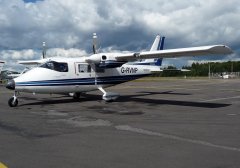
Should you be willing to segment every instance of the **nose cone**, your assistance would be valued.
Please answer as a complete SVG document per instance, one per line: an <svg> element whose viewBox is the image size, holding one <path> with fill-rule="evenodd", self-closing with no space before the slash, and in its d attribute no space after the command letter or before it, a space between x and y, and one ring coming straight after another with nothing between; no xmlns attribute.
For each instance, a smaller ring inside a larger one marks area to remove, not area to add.
<svg viewBox="0 0 240 168"><path fill-rule="evenodd" d="M15 90L15 81L13 80L9 80L6 86L6 88L11 90Z"/></svg>

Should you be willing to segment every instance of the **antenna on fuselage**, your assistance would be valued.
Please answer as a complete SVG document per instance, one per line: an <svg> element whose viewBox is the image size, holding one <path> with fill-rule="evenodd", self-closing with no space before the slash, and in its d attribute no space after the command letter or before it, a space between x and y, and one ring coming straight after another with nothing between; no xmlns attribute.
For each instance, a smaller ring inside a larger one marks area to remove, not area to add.
<svg viewBox="0 0 240 168"><path fill-rule="evenodd" d="M46 44L47 43L43 42L42 47L42 58L44 59L46 56Z"/></svg>
<svg viewBox="0 0 240 168"><path fill-rule="evenodd" d="M93 53L96 54L97 54L97 34L95 33L93 33Z"/></svg>

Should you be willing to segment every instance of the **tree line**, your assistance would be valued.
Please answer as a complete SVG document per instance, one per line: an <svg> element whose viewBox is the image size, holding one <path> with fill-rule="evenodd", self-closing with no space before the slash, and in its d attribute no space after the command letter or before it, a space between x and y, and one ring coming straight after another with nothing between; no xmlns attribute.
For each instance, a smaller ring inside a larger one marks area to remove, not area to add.
<svg viewBox="0 0 240 168"><path fill-rule="evenodd" d="M217 62L201 63L197 63L199 62L194 63L190 66L183 66L182 69L188 70L190 71L181 71L174 66L169 66L163 69L165 70L159 73L153 74L153 76L171 77L178 76L193 76L191 77L200 76L208 76L209 72L209 66L210 68L210 72L213 73L235 72L240 72L240 61L230 61L226 62Z"/></svg>

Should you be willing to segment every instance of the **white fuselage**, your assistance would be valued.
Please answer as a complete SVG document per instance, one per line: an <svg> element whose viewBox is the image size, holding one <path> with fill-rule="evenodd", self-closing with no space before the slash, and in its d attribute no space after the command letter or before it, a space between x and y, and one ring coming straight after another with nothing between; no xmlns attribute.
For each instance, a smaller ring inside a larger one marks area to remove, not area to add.
<svg viewBox="0 0 240 168"><path fill-rule="evenodd" d="M160 67L156 66L152 66L134 65L123 64L121 67L113 68L100 69L96 70L94 65L90 66L90 64L86 63L84 58L54 58L48 59L60 63L64 63L68 65L67 70L59 71L40 66L32 69L18 77L14 79L15 83L15 90L22 92L47 93L64 93L81 92L85 92L94 90L98 89L99 86L103 88L111 86L132 80L149 75L150 75L152 71L160 71Z"/></svg>

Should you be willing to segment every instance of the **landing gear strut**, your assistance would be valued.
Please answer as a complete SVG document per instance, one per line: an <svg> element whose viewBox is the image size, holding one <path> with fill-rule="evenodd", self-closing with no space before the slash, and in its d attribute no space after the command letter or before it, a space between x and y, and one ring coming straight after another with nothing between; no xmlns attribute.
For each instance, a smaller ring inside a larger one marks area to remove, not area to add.
<svg viewBox="0 0 240 168"><path fill-rule="evenodd" d="M16 96L16 92L15 90L14 96L9 99L8 101L8 105L11 107L16 107L18 104L18 100Z"/></svg>
<svg viewBox="0 0 240 168"><path fill-rule="evenodd" d="M102 99L106 101L106 102L110 102L116 100L120 95L118 93L110 92L106 92L102 87L98 87L98 88L103 94Z"/></svg>

